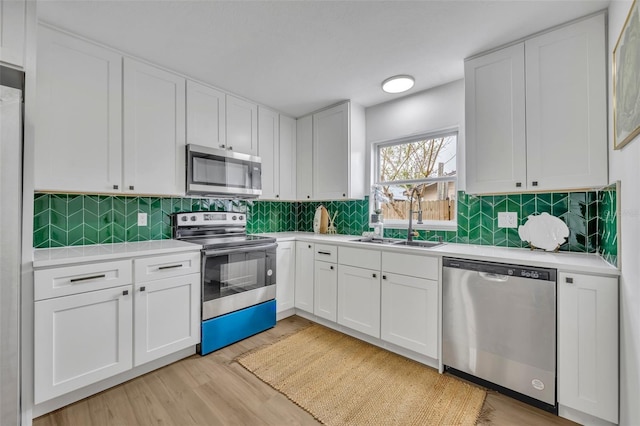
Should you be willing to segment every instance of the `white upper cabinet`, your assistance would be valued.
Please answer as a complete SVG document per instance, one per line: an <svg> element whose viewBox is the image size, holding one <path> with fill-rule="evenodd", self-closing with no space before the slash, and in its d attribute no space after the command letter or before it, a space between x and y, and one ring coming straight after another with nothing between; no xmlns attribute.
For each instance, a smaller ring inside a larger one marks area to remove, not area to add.
<svg viewBox="0 0 640 426"><path fill-rule="evenodd" d="M309 115L296 120L296 153L297 185L296 192L298 200L308 200L312 199L313 191L313 175L311 172L313 168L313 116Z"/></svg>
<svg viewBox="0 0 640 426"><path fill-rule="evenodd" d="M259 149L258 153L262 161L262 192L261 199L274 199L279 198L279 186L280 182L279 169L279 113L261 106L258 109L258 131Z"/></svg>
<svg viewBox="0 0 640 426"><path fill-rule="evenodd" d="M467 186L465 191L472 193L516 191L525 187L526 178L525 101L524 46L522 43L465 62L466 144Z"/></svg>
<svg viewBox="0 0 640 426"><path fill-rule="evenodd" d="M516 192L526 190L558 190L596 187L607 184L606 79L605 15L598 15L555 29L515 45L465 61L467 193Z"/></svg>
<svg viewBox="0 0 640 426"><path fill-rule="evenodd" d="M364 127L364 109L350 102L346 102L320 112L313 114L313 197L317 200L329 200L351 198L362 198L364 194L364 152L365 148Z"/></svg>
<svg viewBox="0 0 640 426"><path fill-rule="evenodd" d="M137 61L125 58L124 67L124 191L147 194L180 195L184 194L185 140L185 78Z"/></svg>
<svg viewBox="0 0 640 426"><path fill-rule="evenodd" d="M279 194L279 199L284 200L296 200L296 130L297 128L295 119L286 116L280 115L279 130L280 130L279 139Z"/></svg>
<svg viewBox="0 0 640 426"><path fill-rule="evenodd" d="M21 67L24 67L24 47L25 33L26 7L26 0L0 0L0 62L3 62Z"/></svg>
<svg viewBox="0 0 640 426"><path fill-rule="evenodd" d="M93 192L120 192L122 184L122 57L115 52L53 30L40 26L38 30L37 75L37 132L35 144L35 190Z"/></svg>
<svg viewBox="0 0 640 426"><path fill-rule="evenodd" d="M253 155L258 155L258 128L257 105L230 95L226 95L226 143L224 148L238 152Z"/></svg>
<svg viewBox="0 0 640 426"><path fill-rule="evenodd" d="M220 148L225 144L226 132L226 110L225 93L213 88L191 81L187 81L187 115L186 122L187 136L187 143L205 146L212 148Z"/></svg>
<svg viewBox="0 0 640 426"><path fill-rule="evenodd" d="M555 189L597 187L607 184L607 125L605 16L601 14L525 41L527 134L527 189Z"/></svg>
<svg viewBox="0 0 640 426"><path fill-rule="evenodd" d="M295 180L296 172L295 166L296 156L296 120L280 115L275 111L259 106L258 111L258 139L259 153L262 163L262 192L261 199L289 200L296 200L296 184Z"/></svg>

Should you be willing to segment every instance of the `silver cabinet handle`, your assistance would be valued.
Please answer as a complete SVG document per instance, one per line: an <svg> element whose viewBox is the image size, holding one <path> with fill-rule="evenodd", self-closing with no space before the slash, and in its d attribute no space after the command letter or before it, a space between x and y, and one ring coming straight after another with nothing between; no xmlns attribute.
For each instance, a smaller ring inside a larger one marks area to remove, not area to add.
<svg viewBox="0 0 640 426"><path fill-rule="evenodd" d="M224 149L226 148L225 144L219 144L219 148Z"/></svg>
<svg viewBox="0 0 640 426"><path fill-rule="evenodd" d="M372 276L374 278L378 277L377 276L377 274L373 273Z"/></svg>
<svg viewBox="0 0 640 426"><path fill-rule="evenodd" d="M385 276L384 274L382 277L383 280L386 280L387 278L386 274Z"/></svg>
<svg viewBox="0 0 640 426"><path fill-rule="evenodd" d="M231 150L233 150L233 148L234 147L230 146L226 149Z"/></svg>
<svg viewBox="0 0 640 426"><path fill-rule="evenodd" d="M90 280L94 279L105 278L106 278L106 274L101 274L97 275L89 276L78 278L76 278L70 279L71 284L72 283Z"/></svg>
<svg viewBox="0 0 640 426"><path fill-rule="evenodd" d="M129 190L134 190L134 186L132 185L130 185L129 188Z"/></svg>
<svg viewBox="0 0 640 426"><path fill-rule="evenodd" d="M124 290L123 292L122 290L122 295L125 296L129 294L129 291L128 290Z"/></svg>
<svg viewBox="0 0 640 426"><path fill-rule="evenodd" d="M141 288L140 286L140 291L143 292L147 289L145 288L147 287L143 286Z"/></svg>
<svg viewBox="0 0 640 426"><path fill-rule="evenodd" d="M515 186L519 188L520 187L522 187L522 183L520 182L516 182Z"/></svg>
<svg viewBox="0 0 640 426"><path fill-rule="evenodd" d="M119 189L119 185L113 185L113 189L115 190Z"/></svg>
<svg viewBox="0 0 640 426"><path fill-rule="evenodd" d="M157 268L160 270L171 269L178 268L184 266L181 264L177 264L175 265L161 266Z"/></svg>
<svg viewBox="0 0 640 426"><path fill-rule="evenodd" d="M327 255L331 255L331 253L329 252L322 251L318 251L318 254Z"/></svg>
<svg viewBox="0 0 640 426"><path fill-rule="evenodd" d="M566 276L565 281L568 284L572 284L574 283L574 279L571 277L567 277Z"/></svg>
<svg viewBox="0 0 640 426"><path fill-rule="evenodd" d="M330 269L333 270L334 268L334 266L330 266Z"/></svg>

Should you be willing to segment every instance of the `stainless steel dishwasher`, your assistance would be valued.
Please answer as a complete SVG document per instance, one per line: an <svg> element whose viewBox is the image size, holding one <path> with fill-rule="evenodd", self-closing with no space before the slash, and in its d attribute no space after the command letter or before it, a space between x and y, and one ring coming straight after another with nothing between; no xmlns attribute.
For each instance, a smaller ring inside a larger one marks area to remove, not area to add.
<svg viewBox="0 0 640 426"><path fill-rule="evenodd" d="M443 311L442 360L447 371L503 392L552 412L556 412L556 270L445 257L443 261Z"/></svg>

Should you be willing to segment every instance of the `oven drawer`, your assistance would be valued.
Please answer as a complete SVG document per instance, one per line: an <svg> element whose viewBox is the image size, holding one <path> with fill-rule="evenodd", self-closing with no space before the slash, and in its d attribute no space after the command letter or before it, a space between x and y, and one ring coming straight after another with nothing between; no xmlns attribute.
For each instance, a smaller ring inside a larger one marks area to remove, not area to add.
<svg viewBox="0 0 640 426"><path fill-rule="evenodd" d="M337 263L337 246L331 245L319 244L315 244L315 260Z"/></svg>
<svg viewBox="0 0 640 426"><path fill-rule="evenodd" d="M200 260L201 256L200 252L187 252L177 254L134 259L134 275L136 283L196 273L200 273Z"/></svg>
<svg viewBox="0 0 640 426"><path fill-rule="evenodd" d="M64 296L132 284L132 269L131 260L119 260L121 261L100 262L70 266L43 269L34 271L34 297L35 301Z"/></svg>

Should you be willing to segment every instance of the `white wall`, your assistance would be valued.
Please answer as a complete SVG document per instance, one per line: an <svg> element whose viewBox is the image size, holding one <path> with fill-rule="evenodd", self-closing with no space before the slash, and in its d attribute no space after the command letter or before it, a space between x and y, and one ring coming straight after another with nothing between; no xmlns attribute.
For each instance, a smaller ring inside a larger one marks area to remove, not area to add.
<svg viewBox="0 0 640 426"><path fill-rule="evenodd" d="M464 189L464 165L462 161L464 150L464 80L462 79L428 90L370 107L366 109L366 124L367 158L371 160L371 144L379 142L388 141L422 133L454 128L458 128L458 189ZM371 177L371 161L367 161L366 177ZM368 189L370 185L370 180L367 184Z"/></svg>
<svg viewBox="0 0 640 426"><path fill-rule="evenodd" d="M612 76L609 75L609 145L609 182L621 181L621 192L619 196L621 203L620 219L621 231L618 237L621 244L619 257L622 267L622 276L620 282L620 344L620 425L640 425L640 282L640 263L638 257L640 250L640 195L637 188L640 182L640 136L620 150L613 151L613 133ZM609 74L612 67L612 53L624 23L632 2L624 0L612 1L609 7L609 48L608 52Z"/></svg>

